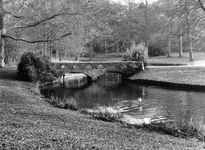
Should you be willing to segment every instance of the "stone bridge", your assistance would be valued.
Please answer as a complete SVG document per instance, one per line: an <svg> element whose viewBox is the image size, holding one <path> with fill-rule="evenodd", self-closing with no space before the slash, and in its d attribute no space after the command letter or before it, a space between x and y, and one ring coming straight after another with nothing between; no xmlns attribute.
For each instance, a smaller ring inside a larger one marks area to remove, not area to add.
<svg viewBox="0 0 205 150"><path fill-rule="evenodd" d="M70 61L66 62L53 62L54 66L64 74L69 73L83 73L92 78L92 81L96 81L98 77L102 75L107 72L118 73L123 74L127 76L130 76L134 74L135 72L133 71L140 69L144 69L144 64L140 61L114 61L96 62L85 62Z"/></svg>

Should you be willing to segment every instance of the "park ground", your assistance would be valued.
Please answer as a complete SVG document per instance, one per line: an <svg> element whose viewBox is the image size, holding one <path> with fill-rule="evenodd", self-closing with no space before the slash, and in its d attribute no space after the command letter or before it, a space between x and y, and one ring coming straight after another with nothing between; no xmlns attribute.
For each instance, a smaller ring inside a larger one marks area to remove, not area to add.
<svg viewBox="0 0 205 150"><path fill-rule="evenodd" d="M185 150L183 149L191 150L195 149L198 150L205 149L205 143L194 138L186 138L176 137L162 133L141 128L134 128L118 123L102 122L104 121L97 120L87 115L82 114L77 111L66 110L57 108L50 105L42 98L34 84L27 82L19 81L16 76L16 69L6 68L8 69L0 69L0 149L52 149L54 150L59 149L74 150L78 149L80 150L89 149L98 150L96 149L111 150L119 149L126 150L132 150L136 149L141 150L154 150L158 149L165 150ZM203 59L197 60L193 63L188 61L187 57L180 58L176 57L171 58L161 57L158 57L150 59L156 63L175 63L177 62L172 60L184 59L176 63L190 63L184 67L150 67L139 74L132 77L132 79L142 78L163 81L178 82L185 83L185 78L195 85L204 83L205 69L202 65L200 66L196 64ZM183 78L184 80L177 79L171 75L177 73L179 78ZM197 77L193 77L192 75L197 75ZM198 57L202 57L201 53Z"/></svg>
<svg viewBox="0 0 205 150"><path fill-rule="evenodd" d="M146 67L148 68L136 74L129 79L133 80L138 81L145 83L156 83L156 81L165 85L166 85L167 82L167 85L179 86L181 85L190 87L194 85L196 87L203 89L205 89L205 53L203 52L198 52L200 53L195 53L195 60L192 62L189 61L189 54L187 53L184 54L184 57L179 57L176 53L171 55L174 57L167 58L166 56L154 57L149 60L149 62L150 66Z"/></svg>

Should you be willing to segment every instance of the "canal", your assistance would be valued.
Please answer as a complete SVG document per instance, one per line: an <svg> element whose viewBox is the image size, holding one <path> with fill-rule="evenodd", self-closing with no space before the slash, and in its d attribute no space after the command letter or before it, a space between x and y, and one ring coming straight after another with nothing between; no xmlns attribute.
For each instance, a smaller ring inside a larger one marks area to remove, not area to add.
<svg viewBox="0 0 205 150"><path fill-rule="evenodd" d="M106 106L125 105L131 107L128 113L139 118L159 116L165 117L171 120L174 120L178 122L182 122L189 121L191 118L195 124L199 124L201 125L205 123L205 92L189 90L190 89L180 89L164 87L150 86L140 85L124 82L122 76L118 74L109 73L102 76L98 78L97 82L94 82L91 84L79 89L71 89L63 87L52 87L44 89L40 92L47 97L54 95L58 97L66 96L68 97L73 96L76 100L79 108L93 108L99 106ZM138 98L143 98L141 110L136 103Z"/></svg>

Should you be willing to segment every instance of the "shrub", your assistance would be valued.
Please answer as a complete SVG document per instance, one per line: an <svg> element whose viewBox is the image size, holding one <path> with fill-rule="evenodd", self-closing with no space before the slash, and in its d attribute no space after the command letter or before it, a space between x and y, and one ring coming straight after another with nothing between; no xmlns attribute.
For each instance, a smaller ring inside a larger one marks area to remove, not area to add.
<svg viewBox="0 0 205 150"><path fill-rule="evenodd" d="M37 73L35 68L33 67L35 66L26 66L25 69L25 74L26 72L25 76L27 74L28 81L35 81L33 80L37 79Z"/></svg>
<svg viewBox="0 0 205 150"><path fill-rule="evenodd" d="M166 51L167 43L166 35L161 34L157 33L158 34L153 34L150 39L149 46L148 56L149 55L151 57L155 56L159 56L166 55Z"/></svg>
<svg viewBox="0 0 205 150"><path fill-rule="evenodd" d="M151 44L150 46L149 44L149 49L148 54L150 57L157 56L161 56L166 55L166 51L159 45L157 44L153 45L155 44Z"/></svg>
<svg viewBox="0 0 205 150"><path fill-rule="evenodd" d="M74 110L78 110L78 105L76 100L72 96L68 97L65 95L61 97L53 96L51 96L51 98L47 100L51 103L51 104L57 107L62 108Z"/></svg>
<svg viewBox="0 0 205 150"><path fill-rule="evenodd" d="M43 82L52 81L57 77L57 73L49 60L50 59L46 56L39 56L35 54L30 52L25 52L21 57L20 62L18 65L18 71L17 73L19 78L26 81L38 81Z"/></svg>
<svg viewBox="0 0 205 150"><path fill-rule="evenodd" d="M146 57L145 59L146 56L145 55L147 48L146 48L144 43L143 42L139 44L136 45L135 42L135 40L132 44L130 49L127 49L127 51L125 55L123 56L123 60L128 61L145 61Z"/></svg>
<svg viewBox="0 0 205 150"><path fill-rule="evenodd" d="M99 106L101 107L97 107L92 109L83 109L79 112L86 114L88 114L92 116L97 119L110 122L119 121L119 117L120 118L122 117L122 113L121 110L114 106L108 106L110 107L103 106Z"/></svg>

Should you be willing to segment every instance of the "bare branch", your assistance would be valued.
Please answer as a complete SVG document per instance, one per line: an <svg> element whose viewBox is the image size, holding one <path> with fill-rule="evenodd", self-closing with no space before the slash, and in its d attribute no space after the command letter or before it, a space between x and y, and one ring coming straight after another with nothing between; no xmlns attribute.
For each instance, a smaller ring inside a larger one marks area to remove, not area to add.
<svg viewBox="0 0 205 150"><path fill-rule="evenodd" d="M8 0L3 2L5 3L3 4L7 4L11 2L12 2L12 0Z"/></svg>
<svg viewBox="0 0 205 150"><path fill-rule="evenodd" d="M8 29L7 30L19 29L28 28L35 27L42 23L43 23L59 16L66 15L77 15L80 13L69 13L61 11L60 12L51 16L47 18L42 19L38 21L26 24L27 25L21 25L23 26L16 24L15 26Z"/></svg>
<svg viewBox="0 0 205 150"><path fill-rule="evenodd" d="M9 15L17 19L21 19L25 17L21 16L15 15L10 12L8 12L4 11L5 16L6 15Z"/></svg>
<svg viewBox="0 0 205 150"><path fill-rule="evenodd" d="M9 35L2 35L3 38L8 38L16 41L20 41L28 43L42 43L52 41L56 41L60 40L65 37L71 35L71 33L66 33L68 34L65 34L59 37L60 38L51 39L47 39L43 40L45 39L39 40L34 40L30 41L26 39L20 38L16 38Z"/></svg>
<svg viewBox="0 0 205 150"><path fill-rule="evenodd" d="M200 9L201 7L203 11L205 11L205 7L202 1L200 0L197 1L197 2L200 7ZM194 2L196 2L195 0Z"/></svg>
<svg viewBox="0 0 205 150"><path fill-rule="evenodd" d="M9 15L17 19L23 19L24 17L23 16L15 15L13 15L19 13L19 12L24 5L25 4L25 0L24 0L20 2L19 1L20 5L17 12L14 12L12 13L4 10L4 15ZM9 1L5 1L4 4L5 5L12 2L12 0L7 0Z"/></svg>
<svg viewBox="0 0 205 150"><path fill-rule="evenodd" d="M71 32L72 32L70 28L67 26L66 25L64 21L63 23L63 21L58 19L58 18L55 19L63 25L63 27L64 27Z"/></svg>

